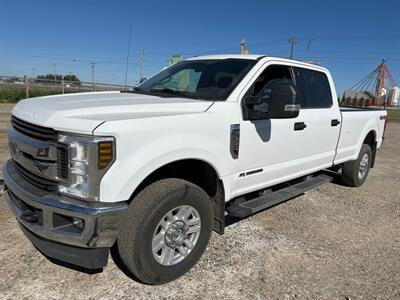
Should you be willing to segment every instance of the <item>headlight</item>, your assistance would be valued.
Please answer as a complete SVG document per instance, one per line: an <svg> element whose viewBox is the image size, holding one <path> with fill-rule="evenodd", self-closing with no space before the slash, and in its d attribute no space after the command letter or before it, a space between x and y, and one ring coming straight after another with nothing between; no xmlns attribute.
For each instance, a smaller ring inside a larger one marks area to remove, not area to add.
<svg viewBox="0 0 400 300"><path fill-rule="evenodd" d="M113 137L105 137L78 135L59 134L58 140L60 144L66 145L69 149L68 179L67 183L60 183L58 187L59 192L65 194L94 201L99 201L100 181L107 170L115 160L115 141Z"/></svg>

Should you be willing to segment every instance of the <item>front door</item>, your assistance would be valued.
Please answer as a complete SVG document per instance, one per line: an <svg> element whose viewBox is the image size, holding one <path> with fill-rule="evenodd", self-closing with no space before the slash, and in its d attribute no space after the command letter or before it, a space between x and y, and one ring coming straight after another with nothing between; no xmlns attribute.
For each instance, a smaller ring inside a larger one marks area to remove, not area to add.
<svg viewBox="0 0 400 300"><path fill-rule="evenodd" d="M303 149L305 145L305 130L295 130L295 124L306 120L300 115L298 117L289 119L269 119L265 118L256 120L245 120L242 118L240 125L240 146L237 167L237 172L235 175L233 196L237 196L252 191L276 184L294 178L304 170L304 156ZM293 70L290 66L270 64L260 69L257 74L254 81L248 89L242 95L240 101L243 101L244 97L263 97L268 98L268 94L271 90L271 85L277 83L291 83L295 85L295 80Z"/></svg>

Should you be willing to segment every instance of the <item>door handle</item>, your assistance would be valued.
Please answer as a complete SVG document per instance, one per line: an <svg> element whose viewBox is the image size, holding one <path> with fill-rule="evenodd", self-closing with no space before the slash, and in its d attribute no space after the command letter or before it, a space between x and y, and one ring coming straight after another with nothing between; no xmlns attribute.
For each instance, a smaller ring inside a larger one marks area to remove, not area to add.
<svg viewBox="0 0 400 300"><path fill-rule="evenodd" d="M305 123L303 122L296 122L298 123L294 123L294 130L297 131L305 129L307 127Z"/></svg>
<svg viewBox="0 0 400 300"><path fill-rule="evenodd" d="M340 121L338 119L334 119L332 120L331 121L331 126L336 126L340 124Z"/></svg>

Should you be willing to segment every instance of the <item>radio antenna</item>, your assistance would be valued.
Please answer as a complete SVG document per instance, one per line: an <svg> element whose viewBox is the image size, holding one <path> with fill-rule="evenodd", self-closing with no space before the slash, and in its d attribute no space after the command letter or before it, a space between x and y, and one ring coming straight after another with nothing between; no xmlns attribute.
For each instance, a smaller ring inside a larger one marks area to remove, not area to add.
<svg viewBox="0 0 400 300"><path fill-rule="evenodd" d="M127 82L128 72L129 58L130 52L131 38L132 28L132 24L130 25L129 38L127 54L126 62L125 75L125 91L127 88Z"/></svg>

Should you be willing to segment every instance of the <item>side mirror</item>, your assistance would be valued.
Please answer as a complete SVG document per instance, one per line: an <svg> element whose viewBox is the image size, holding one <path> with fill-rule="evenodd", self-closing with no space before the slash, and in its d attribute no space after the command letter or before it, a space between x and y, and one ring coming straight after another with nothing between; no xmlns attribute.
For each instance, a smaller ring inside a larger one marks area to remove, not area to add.
<svg viewBox="0 0 400 300"><path fill-rule="evenodd" d="M297 101L299 97L297 89L294 85L285 83L276 84L271 87L271 91L269 101L269 105L268 116L273 119L296 118L299 114L301 106L298 101Z"/></svg>
<svg viewBox="0 0 400 300"><path fill-rule="evenodd" d="M245 107L243 108L245 120L254 120L271 118L272 119L294 118L298 117L301 106L299 103L299 93L294 85L287 83L276 83L271 86L268 93L263 96L245 96L243 103Z"/></svg>

